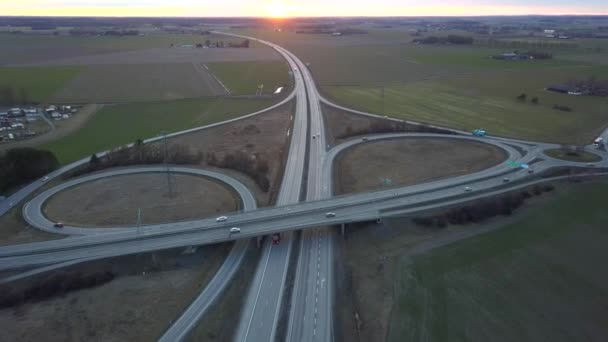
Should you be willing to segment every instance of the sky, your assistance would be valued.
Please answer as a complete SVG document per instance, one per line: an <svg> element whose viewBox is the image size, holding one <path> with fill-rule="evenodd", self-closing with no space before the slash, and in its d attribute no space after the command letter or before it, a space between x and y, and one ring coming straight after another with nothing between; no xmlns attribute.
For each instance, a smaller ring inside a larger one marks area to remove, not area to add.
<svg viewBox="0 0 608 342"><path fill-rule="evenodd" d="M548 15L573 14L608 14L608 0L441 0L276 0L0 0L0 15L65 16L182 16L190 17L237 16L289 17L294 16L455 16L543 14Z"/></svg>

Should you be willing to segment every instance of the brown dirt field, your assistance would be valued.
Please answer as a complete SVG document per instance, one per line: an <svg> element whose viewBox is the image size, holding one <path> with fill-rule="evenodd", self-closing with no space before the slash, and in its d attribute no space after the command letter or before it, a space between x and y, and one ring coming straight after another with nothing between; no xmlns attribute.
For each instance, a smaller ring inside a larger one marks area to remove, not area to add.
<svg viewBox="0 0 608 342"><path fill-rule="evenodd" d="M386 121L380 118L374 118L350 113L323 104L322 109L324 116L326 127L327 137L327 143L333 146L351 139L352 138L340 138L345 135L349 126L354 131L359 131L368 128L372 123Z"/></svg>
<svg viewBox="0 0 608 342"><path fill-rule="evenodd" d="M243 151L260 159L268 161L269 169L270 191L266 194L247 176L239 172L225 169L221 170L243 182L255 195L259 206L266 206L271 205L280 186L284 163L287 156L289 145L289 139L286 134L288 129L292 128L292 121L291 117L294 111L294 101L272 111L228 124L172 138L171 142L189 146L195 152L202 152L206 155L212 151L220 161L224 155L238 151ZM206 169L218 170L208 166L204 160L199 166Z"/></svg>
<svg viewBox="0 0 608 342"><path fill-rule="evenodd" d="M240 206L238 197L231 189L219 182L202 177L176 174L172 176L172 183L177 195L173 197L168 196L167 182L165 173L151 173L147 174L129 175L106 178L82 184L59 193L49 199L45 206L44 212L50 220L63 222L69 225L86 226L136 225L137 209L141 208L142 224L152 224L208 217L220 213L236 211Z"/></svg>
<svg viewBox="0 0 608 342"><path fill-rule="evenodd" d="M61 138L79 129L94 115L103 108L103 105L97 104L86 104L77 113L72 116L69 120L53 121L55 128L56 129L50 130L46 133L30 139L8 144L0 144L0 150L18 147L32 147L41 145ZM44 122L42 119L38 121Z"/></svg>
<svg viewBox="0 0 608 342"><path fill-rule="evenodd" d="M52 101L57 102L80 103L88 103L92 102L101 103L144 101L171 100L207 96L225 95L225 91L207 70L198 63L144 64L139 65L125 64L91 65L66 84L63 88L53 95Z"/></svg>
<svg viewBox="0 0 608 342"><path fill-rule="evenodd" d="M194 254L182 254L183 248L161 252L110 259L69 268L84 273L97 270L108 270L115 274L115 278L110 282L91 288L74 291L37 302L30 302L10 308L0 309L0 341L155 341L183 311L213 276L230 249L230 244L199 247ZM30 278L22 281L35 282L37 278ZM12 286L23 286L21 282Z"/></svg>
<svg viewBox="0 0 608 342"><path fill-rule="evenodd" d="M411 185L475 172L488 168L501 162L506 159L506 153L493 145L475 142L452 139L415 138L400 139L365 143L344 151L337 159L334 176L336 180L336 193L341 194L370 191L401 186Z"/></svg>

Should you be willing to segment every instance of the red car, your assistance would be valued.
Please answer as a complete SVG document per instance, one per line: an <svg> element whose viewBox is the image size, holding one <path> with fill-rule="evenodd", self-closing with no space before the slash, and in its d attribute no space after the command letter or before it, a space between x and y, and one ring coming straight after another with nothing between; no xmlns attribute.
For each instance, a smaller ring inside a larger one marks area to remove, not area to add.
<svg viewBox="0 0 608 342"><path fill-rule="evenodd" d="M272 243L275 244L279 244L281 240L281 238L280 233L276 233L272 235Z"/></svg>

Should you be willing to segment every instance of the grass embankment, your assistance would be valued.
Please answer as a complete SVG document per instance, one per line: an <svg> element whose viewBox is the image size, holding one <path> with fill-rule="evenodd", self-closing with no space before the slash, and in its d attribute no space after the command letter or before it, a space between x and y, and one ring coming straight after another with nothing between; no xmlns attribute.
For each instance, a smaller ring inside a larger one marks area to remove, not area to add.
<svg viewBox="0 0 608 342"><path fill-rule="evenodd" d="M83 68L76 66L60 66L58 67L0 67L0 88L9 87L13 88L13 103L18 103L24 100L22 96L26 96L25 102L43 102L64 86L70 80L80 72ZM10 101L4 98L4 94L0 94L0 101Z"/></svg>
<svg viewBox="0 0 608 342"><path fill-rule="evenodd" d="M291 80L288 72L289 70L287 64L283 61L271 61L269 62L233 62L211 63L207 64L210 70L230 91L232 95L254 95L259 85L264 85L263 94L272 94L277 87L291 85Z"/></svg>
<svg viewBox="0 0 608 342"><path fill-rule="evenodd" d="M464 241L451 244L421 255L400 260L394 285L395 303L393 307L388 341L447 341L451 340L500 341L563 341L575 339L603 340L608 332L603 313L608 305L608 275L597 261L608 259L608 234L605 223L608 218L604 200L608 185L607 180L583 184L562 186L558 196L506 226L499 229Z"/></svg>
<svg viewBox="0 0 608 342"><path fill-rule="evenodd" d="M577 162L596 162L601 160L601 157L595 154L588 152L584 151L580 152L575 151L573 152L561 149L551 149L543 151L545 154L553 158Z"/></svg>
<svg viewBox="0 0 608 342"><path fill-rule="evenodd" d="M90 119L84 127L70 135L39 147L53 151L61 164L65 164L91 155L91 154L131 143L140 138L144 139L159 135L161 131L173 132L235 118L267 107L274 101L270 99L255 99L204 98L198 99L173 101L165 102L153 102L126 104L107 106Z"/></svg>
<svg viewBox="0 0 608 342"><path fill-rule="evenodd" d="M605 97L573 96L547 92L543 90L548 84L562 82L568 79L569 71L549 69L532 72L498 72L490 74L480 73L450 77L440 79L389 85L385 87L377 86L332 86L322 88L337 102L363 110L395 117L442 125L468 131L481 127L493 135L511 136L525 139L574 144L589 144L607 122L608 101ZM582 78L595 73L607 73L607 68L577 68ZM571 107L571 112L560 111L553 108L554 104ZM527 96L527 101L520 101L515 98L524 92ZM533 97L539 97L538 105L531 102Z"/></svg>

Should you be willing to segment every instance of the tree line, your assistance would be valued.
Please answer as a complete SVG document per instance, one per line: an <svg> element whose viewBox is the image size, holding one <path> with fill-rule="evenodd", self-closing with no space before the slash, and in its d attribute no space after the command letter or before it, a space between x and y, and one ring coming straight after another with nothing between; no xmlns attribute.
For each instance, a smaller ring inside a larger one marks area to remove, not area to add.
<svg viewBox="0 0 608 342"><path fill-rule="evenodd" d="M430 36L422 38L417 38L413 40L414 43L425 44L449 44L464 45L468 45L473 44L474 40L473 37L468 36L456 35L451 34L446 37L436 36Z"/></svg>
<svg viewBox="0 0 608 342"><path fill-rule="evenodd" d="M0 192L5 192L32 181L41 177L51 172L59 167L59 162L52 152L44 150L39 150L32 148L13 148L0 155Z"/></svg>
<svg viewBox="0 0 608 342"><path fill-rule="evenodd" d="M427 227L445 228L448 224L457 225L462 225L470 223L478 223L499 215L508 216L512 214L515 210L523 205L526 200L534 196L539 196L543 193L553 191L555 186L549 184L543 185L535 185L528 189L517 192L511 193L497 197L480 200L469 205L451 209L438 215L413 217L412 221L416 224Z"/></svg>
<svg viewBox="0 0 608 342"><path fill-rule="evenodd" d="M10 86L5 85L0 87L0 105L12 106L15 105L26 105L32 103L28 93L27 89L22 87L18 88Z"/></svg>

